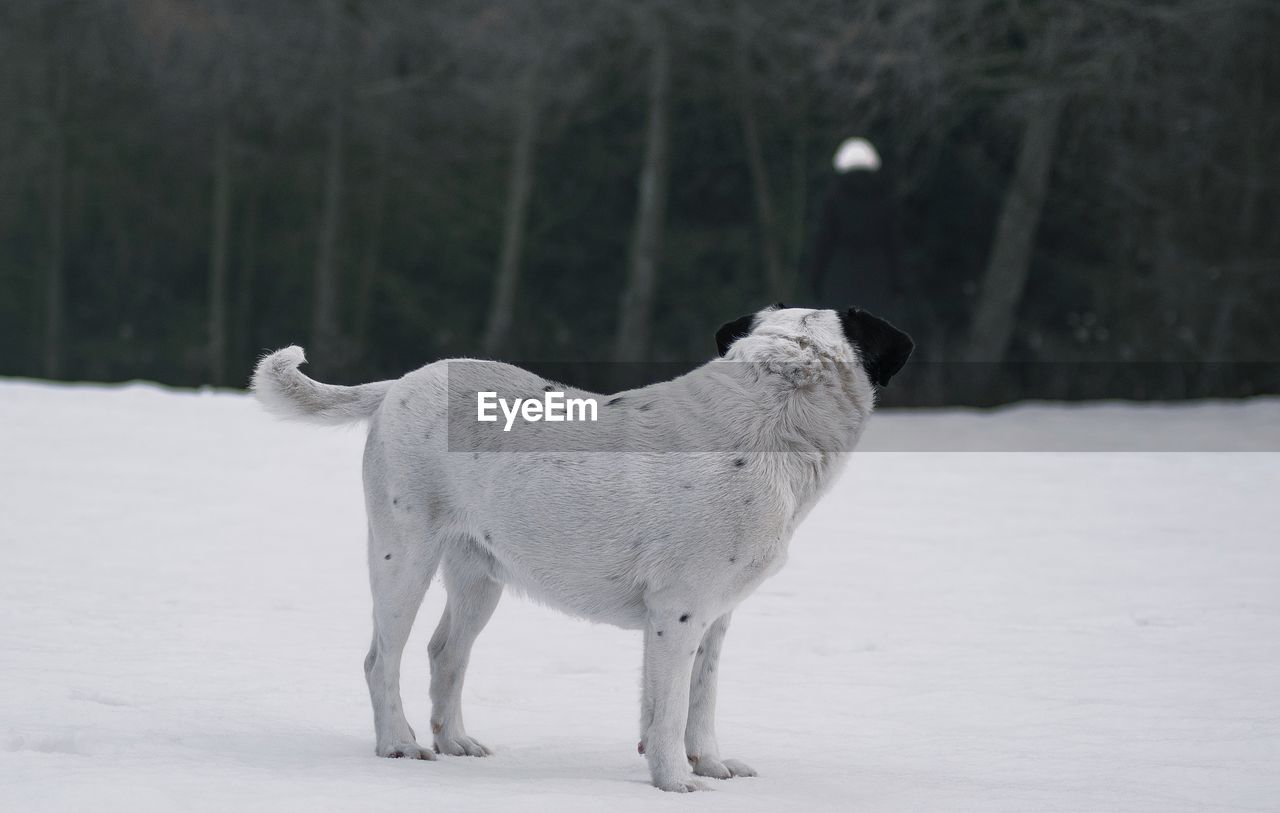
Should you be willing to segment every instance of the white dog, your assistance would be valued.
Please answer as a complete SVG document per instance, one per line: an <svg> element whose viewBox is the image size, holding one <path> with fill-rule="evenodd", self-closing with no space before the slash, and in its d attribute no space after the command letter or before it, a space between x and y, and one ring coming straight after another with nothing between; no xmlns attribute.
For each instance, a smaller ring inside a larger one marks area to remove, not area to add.
<svg viewBox="0 0 1280 813"><path fill-rule="evenodd" d="M370 420L364 459L364 484L369 527L368 553L374 610L374 634L365 667L374 713L378 756L435 759L435 753L481 756L491 753L464 729L460 699L470 651L506 585L575 616L644 631L641 743L655 786L671 792L703 789L691 774L724 779L755 774L749 766L720 755L713 720L719 652L733 608L783 564L794 529L837 476L874 406L875 391L902 367L914 347L909 336L866 312L798 309L778 305L729 323L716 334L721 357L676 379L607 397L596 423L527 423L505 431L503 422L476 421L475 394L485 390L503 397L538 395L559 386L512 365L464 360L431 364L395 380L348 387L319 384L298 371L304 352L292 346L265 357L256 368L252 388L263 405L275 415L324 423ZM442 566L448 605L430 642L433 751L420 745L402 710L399 682L402 652L429 581ZM473 406L454 409L465 396Z"/></svg>

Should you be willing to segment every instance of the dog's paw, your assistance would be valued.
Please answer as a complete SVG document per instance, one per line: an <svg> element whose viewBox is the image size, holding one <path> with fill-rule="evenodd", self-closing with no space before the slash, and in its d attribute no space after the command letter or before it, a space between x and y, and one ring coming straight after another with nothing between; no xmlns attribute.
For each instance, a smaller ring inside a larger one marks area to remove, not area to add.
<svg viewBox="0 0 1280 813"><path fill-rule="evenodd" d="M427 760L436 760L436 753L429 749L423 748L415 743L401 743L388 746L378 746L376 752L379 757Z"/></svg>
<svg viewBox="0 0 1280 813"><path fill-rule="evenodd" d="M696 780L691 777L686 776L684 777L678 777L662 780L655 779L654 785L661 790L666 792L685 793L709 790L708 786L703 783Z"/></svg>
<svg viewBox="0 0 1280 813"><path fill-rule="evenodd" d="M699 776L720 779L727 779L738 777L757 776L756 771L741 761L730 759L721 760L713 758L690 756L689 759L694 773Z"/></svg>
<svg viewBox="0 0 1280 813"><path fill-rule="evenodd" d="M484 757L492 755L491 750L471 737L463 735L446 738L438 737L434 743L436 752L442 754L454 756L463 756Z"/></svg>

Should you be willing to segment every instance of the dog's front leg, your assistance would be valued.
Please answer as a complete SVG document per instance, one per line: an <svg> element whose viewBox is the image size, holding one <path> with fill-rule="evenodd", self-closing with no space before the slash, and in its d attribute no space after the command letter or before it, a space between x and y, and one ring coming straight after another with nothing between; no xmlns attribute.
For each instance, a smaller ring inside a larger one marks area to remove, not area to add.
<svg viewBox="0 0 1280 813"><path fill-rule="evenodd" d="M706 631L697 650L692 672L689 712L685 740L688 758L696 775L725 779L740 776L753 776L757 773L742 761L720 758L715 726L716 692L720 653L731 615L725 614L714 621Z"/></svg>
<svg viewBox="0 0 1280 813"><path fill-rule="evenodd" d="M651 610L645 627L642 697L641 743L655 786L665 791L686 792L705 789L704 785L693 778L686 754L684 741L688 709L691 672L702 628L679 621L682 611Z"/></svg>

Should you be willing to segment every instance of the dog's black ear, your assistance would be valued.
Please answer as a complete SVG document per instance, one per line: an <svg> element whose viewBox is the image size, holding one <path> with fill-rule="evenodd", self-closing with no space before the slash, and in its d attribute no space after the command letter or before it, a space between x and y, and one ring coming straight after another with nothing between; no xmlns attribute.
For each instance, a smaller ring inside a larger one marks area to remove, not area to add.
<svg viewBox="0 0 1280 813"><path fill-rule="evenodd" d="M844 333L848 341L858 350L865 370L874 385L883 387L905 364L914 349L914 343L910 336L884 320L859 309L851 308L840 316Z"/></svg>
<svg viewBox="0 0 1280 813"><path fill-rule="evenodd" d="M755 314L750 314L739 318L723 325L716 333L716 341L719 355L724 356L735 341L750 334L754 326Z"/></svg>

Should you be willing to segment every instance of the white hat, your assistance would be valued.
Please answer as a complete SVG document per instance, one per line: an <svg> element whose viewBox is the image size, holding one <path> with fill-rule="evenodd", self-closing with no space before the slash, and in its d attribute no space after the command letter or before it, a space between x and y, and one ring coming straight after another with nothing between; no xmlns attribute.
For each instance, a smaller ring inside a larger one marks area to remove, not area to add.
<svg viewBox="0 0 1280 813"><path fill-rule="evenodd" d="M833 159L833 165L837 172L844 173L855 170L877 171L880 167L881 162L878 152L868 140L858 137L847 139L841 144Z"/></svg>

